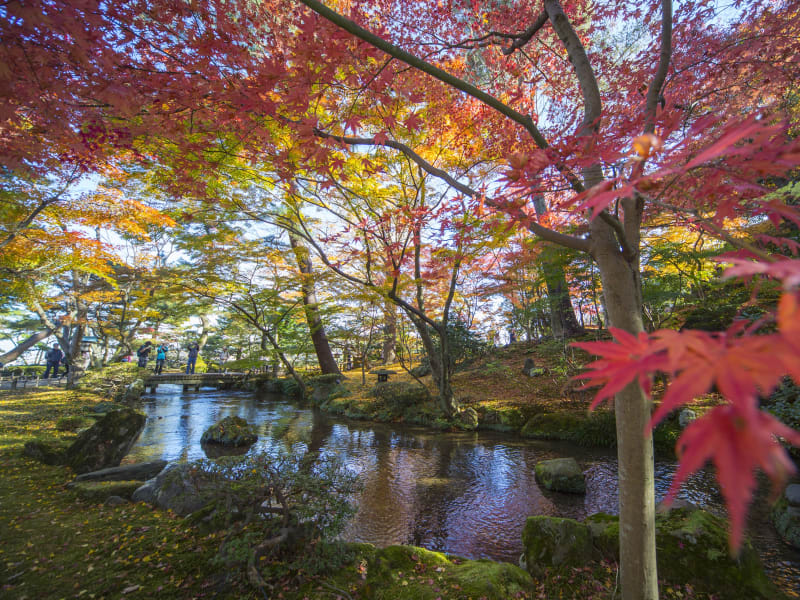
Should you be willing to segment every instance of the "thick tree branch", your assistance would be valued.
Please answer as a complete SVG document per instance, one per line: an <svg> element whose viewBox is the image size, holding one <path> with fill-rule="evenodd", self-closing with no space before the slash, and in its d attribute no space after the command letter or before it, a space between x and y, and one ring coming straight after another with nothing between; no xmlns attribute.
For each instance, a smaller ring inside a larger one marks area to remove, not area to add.
<svg viewBox="0 0 800 600"><path fill-rule="evenodd" d="M502 51L504 55L510 55L517 50L521 48L529 42L533 37L546 23L548 19L548 15L546 11L542 11L535 21L521 34L520 34L510 46Z"/></svg>
<svg viewBox="0 0 800 600"><path fill-rule="evenodd" d="M556 33L567 51L570 61L575 69L584 102L584 119L578 136L589 136L597 129L602 107L599 89L593 70L583 45L569 21L558 0L545 0L545 9ZM585 182L586 188L598 182Z"/></svg>

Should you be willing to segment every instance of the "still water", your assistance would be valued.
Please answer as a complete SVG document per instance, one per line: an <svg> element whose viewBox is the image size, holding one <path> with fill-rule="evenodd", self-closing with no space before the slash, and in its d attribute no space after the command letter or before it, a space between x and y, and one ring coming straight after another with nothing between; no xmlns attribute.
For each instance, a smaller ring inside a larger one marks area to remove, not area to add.
<svg viewBox="0 0 800 600"><path fill-rule="evenodd" d="M289 446L300 452L311 450L340 456L361 478L364 487L358 498L358 512L346 529L344 538L378 545L411 544L471 558L488 558L516 563L522 550L521 533L527 515L547 515L580 519L596 512L618 513L615 452L582 448L565 443L530 441L493 433L440 433L424 429L352 421L328 416L310 408L304 408L278 396L255 398L252 394L222 391L182 392L180 386L161 385L155 395L144 396L142 408L148 417L144 431L124 462L129 463L158 459L193 460L206 457L199 441L205 429L226 416L239 416L258 426L259 439L250 452ZM772 577L787 593L800 589L800 554L781 542L768 520L768 506L763 491L751 510L749 533ZM554 493L538 488L533 468L540 459L574 456L586 473L587 491L585 496ZM710 472L696 473L685 485L679 496L722 515L722 499ZM656 495L658 501L666 494L677 464L672 460L659 459L656 463Z"/></svg>

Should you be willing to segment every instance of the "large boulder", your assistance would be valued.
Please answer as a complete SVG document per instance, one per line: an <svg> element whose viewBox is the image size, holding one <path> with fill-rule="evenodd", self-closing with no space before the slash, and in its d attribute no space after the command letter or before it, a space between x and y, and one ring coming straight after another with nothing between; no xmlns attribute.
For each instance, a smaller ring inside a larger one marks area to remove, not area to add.
<svg viewBox="0 0 800 600"><path fill-rule="evenodd" d="M66 463L74 469L79 474L117 466L128 452L145 426L146 416L129 408L123 408L111 411L101 418L90 428L82 432L66 452Z"/></svg>
<svg viewBox="0 0 800 600"><path fill-rule="evenodd" d="M542 576L549 568L565 566L584 565L601 557L593 545L590 529L586 524L570 519L542 516L535 516L527 519L523 532L523 553L520 559L520 566L535 576Z"/></svg>
<svg viewBox="0 0 800 600"><path fill-rule="evenodd" d="M772 510L772 521L781 537L785 542L795 548L800 549L800 484L792 484L787 487L782 497L775 505Z"/></svg>
<svg viewBox="0 0 800 600"><path fill-rule="evenodd" d="M124 465L81 474L75 478L75 482L90 481L145 481L155 477L167 465L167 461L163 460L157 460L155 461Z"/></svg>
<svg viewBox="0 0 800 600"><path fill-rule="evenodd" d="M229 416L208 428L203 434L201 438L201 443L206 444L216 444L226 446L238 447L251 445L257 441L258 437L255 428L244 419L234 416Z"/></svg>
<svg viewBox="0 0 800 600"><path fill-rule="evenodd" d="M142 501L153 504L163 509L172 511L181 516L188 515L201 509L214 501L215 496L213 492L213 478L205 471L190 463L174 463L166 468L153 479L148 481L133 492L132 500L136 502Z"/></svg>
<svg viewBox="0 0 800 600"><path fill-rule="evenodd" d="M656 515L657 560L659 579L672 583L690 583L697 592L712 594L721 599L776 599L784 597L765 574L757 553L748 541L744 542L738 557L732 557L729 550L727 525L724 520L704 510L689 507L675 509ZM585 522L591 533L593 546L609 560L619 560L619 517L603 514L589 516Z"/></svg>
<svg viewBox="0 0 800 600"><path fill-rule="evenodd" d="M536 480L548 490L571 493L585 493L585 481L583 473L574 458L560 458L538 462L535 467L535 472Z"/></svg>

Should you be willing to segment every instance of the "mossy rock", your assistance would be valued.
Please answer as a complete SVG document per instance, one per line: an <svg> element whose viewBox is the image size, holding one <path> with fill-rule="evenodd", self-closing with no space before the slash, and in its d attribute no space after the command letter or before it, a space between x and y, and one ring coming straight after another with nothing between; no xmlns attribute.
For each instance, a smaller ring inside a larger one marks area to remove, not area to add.
<svg viewBox="0 0 800 600"><path fill-rule="evenodd" d="M737 558L732 557L729 552L727 527L724 520L706 511L690 508L678 508L656 516L658 577L669 583L690 583L697 592L712 594L721 599L776 599L784 597L765 574L759 558L749 541L744 542ZM586 525L592 533L594 546L609 559L619 560L619 527L618 518L610 515L593 515L586 520Z"/></svg>
<svg viewBox="0 0 800 600"><path fill-rule="evenodd" d="M126 499L130 499L134 491L144 484L142 481L92 481L88 482L78 482L72 483L68 486L82 499L94 503L102 503L112 496L118 496Z"/></svg>
<svg viewBox="0 0 800 600"><path fill-rule="evenodd" d="M71 440L32 440L26 442L23 448L23 454L26 456L48 465L61 465L66 464L66 452L71 444Z"/></svg>
<svg viewBox="0 0 800 600"><path fill-rule="evenodd" d="M781 497L772 509L771 513L772 521L781 537L786 543L795 548L800 549L800 507L796 506L791 506L785 497Z"/></svg>
<svg viewBox="0 0 800 600"><path fill-rule="evenodd" d="M547 460L539 462L535 466L535 474L536 480L548 490L569 493L576 493L580 494L585 493L585 481L583 473L575 459L567 457Z"/></svg>
<svg viewBox="0 0 800 600"><path fill-rule="evenodd" d="M77 473L85 473L119 465L122 459L128 452L138 437L144 427L146 416L129 408L110 411L90 428L82 432L66 452L66 462Z"/></svg>
<svg viewBox="0 0 800 600"><path fill-rule="evenodd" d="M550 568L582 566L601 556L593 546L590 528L586 524L570 519L545 516L535 516L527 518L523 533L523 552L520 562L533 576L544 576Z"/></svg>
<svg viewBox="0 0 800 600"><path fill-rule="evenodd" d="M310 390L310 396L311 400L314 404L319 405L326 401L333 390L340 386L343 376L340 374L337 373L333 374L326 374L310 378L306 382Z"/></svg>
<svg viewBox="0 0 800 600"><path fill-rule="evenodd" d="M344 415L347 411L351 403L351 399L347 397L342 396L340 397L335 397L331 398L322 405L322 409L333 414Z"/></svg>
<svg viewBox="0 0 800 600"><path fill-rule="evenodd" d="M201 438L201 443L206 444L216 444L224 446L238 447L251 445L257 441L258 437L256 429L244 419L236 416L229 416L208 428L203 434Z"/></svg>
<svg viewBox="0 0 800 600"><path fill-rule="evenodd" d="M525 424L521 431L521 435L528 438L549 440L554 439L567 440L572 439L573 433L580 425L584 419L574 413L543 413L534 416Z"/></svg>
<svg viewBox="0 0 800 600"><path fill-rule="evenodd" d="M380 382L374 386L371 392L373 396L391 410L401 413L407 408L424 403L429 400L429 393L426 387L419 384L399 381L394 382Z"/></svg>
<svg viewBox="0 0 800 600"><path fill-rule="evenodd" d="M95 421L85 416L75 415L58 418L55 425L56 430L74 432L91 426Z"/></svg>
<svg viewBox="0 0 800 600"><path fill-rule="evenodd" d="M453 418L457 428L467 431L472 431L476 429L479 423L479 419L477 411L471 407L467 407L457 413Z"/></svg>
<svg viewBox="0 0 800 600"><path fill-rule="evenodd" d="M514 565L486 560L466 560L450 557L444 554L410 546L392 546L375 551L367 560L367 579L363 590L364 596L378 600L435 600L439 598L453 598L498 600L516 597L531 589L532 581L528 573Z"/></svg>

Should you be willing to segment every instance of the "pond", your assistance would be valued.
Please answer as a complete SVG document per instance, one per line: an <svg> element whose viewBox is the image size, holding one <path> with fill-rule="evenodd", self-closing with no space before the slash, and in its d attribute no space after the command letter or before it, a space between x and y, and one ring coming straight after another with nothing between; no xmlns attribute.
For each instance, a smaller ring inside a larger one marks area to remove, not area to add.
<svg viewBox="0 0 800 600"><path fill-rule="evenodd" d="M278 396L257 397L247 393L211 391L184 393L179 386L162 385L157 394L143 397L142 410L149 416L144 430L124 462L128 463L159 459L173 461L206 458L199 441L205 429L225 416L239 416L258 425L260 439L250 451L273 450L279 445L339 455L348 467L359 474L365 487L358 497L358 511L344 532L345 539L382 545L411 544L471 558L488 558L516 563L522 550L521 534L527 515L547 515L582 519L596 511L618 513L615 451L581 448L568 443L531 441L492 432L442 433L426 429L354 421L331 417ZM765 489L752 506L748 530L772 578L787 592L800 588L800 554L782 543L769 520ZM536 461L565 456L575 457L587 475L587 494L583 496L555 493L540 489L533 474ZM685 484L680 497L721 514L724 504L710 472L697 473ZM665 496L677 464L673 459L656 460L656 500Z"/></svg>

